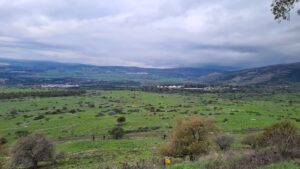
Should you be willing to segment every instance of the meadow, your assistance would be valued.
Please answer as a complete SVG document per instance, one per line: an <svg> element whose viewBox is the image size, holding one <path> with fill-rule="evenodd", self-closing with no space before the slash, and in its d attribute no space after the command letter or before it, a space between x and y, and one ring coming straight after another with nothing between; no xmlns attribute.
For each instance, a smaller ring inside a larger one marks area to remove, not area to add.
<svg viewBox="0 0 300 169"><path fill-rule="evenodd" d="M104 168L112 166L119 166L123 163L133 163L141 161L159 160L158 148L165 142L164 135L168 135L177 118L195 115L213 118L220 131L232 134L236 140L233 149L244 149L239 140L246 134L259 131L266 126L285 119L291 120L300 128L300 93L271 92L262 94L253 92L245 93L205 93L185 92L163 93L126 90L87 90L84 94L80 95L60 97L24 97L0 100L0 136L7 139L8 143L4 145L7 151L12 144L20 137L25 134L36 132L44 133L55 142L57 154L65 156L51 167L58 168ZM122 126L126 132L125 138L118 140L111 139L108 132L117 125L116 121L118 117L125 117L126 121ZM1 88L0 93L42 91L55 89L15 88ZM200 168L206 161L190 164L173 164L174 169L185 169ZM2 153L0 158L4 159L8 158L8 153ZM289 165L291 169L295 164L291 163L278 164L282 166ZM278 166L269 166L269 169L275 168ZM49 167L44 163L45 168ZM94 135L95 140L91 139Z"/></svg>

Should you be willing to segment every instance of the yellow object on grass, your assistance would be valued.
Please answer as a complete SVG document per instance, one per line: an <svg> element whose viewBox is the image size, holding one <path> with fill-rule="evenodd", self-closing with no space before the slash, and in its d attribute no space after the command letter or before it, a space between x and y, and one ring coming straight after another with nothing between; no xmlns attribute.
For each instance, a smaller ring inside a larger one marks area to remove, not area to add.
<svg viewBox="0 0 300 169"><path fill-rule="evenodd" d="M170 165L171 163L171 161L168 157L167 159L166 157L165 162L166 165Z"/></svg>

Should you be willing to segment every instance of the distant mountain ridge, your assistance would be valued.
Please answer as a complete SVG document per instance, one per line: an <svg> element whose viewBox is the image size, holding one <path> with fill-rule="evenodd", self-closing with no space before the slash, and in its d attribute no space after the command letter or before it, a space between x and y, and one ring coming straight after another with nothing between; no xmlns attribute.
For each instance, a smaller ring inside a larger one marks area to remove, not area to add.
<svg viewBox="0 0 300 169"><path fill-rule="evenodd" d="M214 83L212 84L218 83L234 85L241 85L264 84L278 84L299 83L300 81L300 62L296 63L286 64L282 64L267 66L256 68L247 69L238 71L234 71L218 73L209 74L205 76L200 77L198 81L205 83Z"/></svg>
<svg viewBox="0 0 300 169"><path fill-rule="evenodd" d="M127 67L123 66L99 66L78 64L50 62L46 61L26 61L22 60L0 59L0 84L7 84L16 85L23 84L27 85L56 83L62 84L65 83L86 83L106 81L111 82L126 82L130 81L140 85L150 84L166 84L193 83L216 84L242 85L265 84L281 84L296 83L300 82L300 63L284 64L261 67L241 70L234 69L236 68L211 65L204 66L197 68L169 68L165 69L151 68Z"/></svg>

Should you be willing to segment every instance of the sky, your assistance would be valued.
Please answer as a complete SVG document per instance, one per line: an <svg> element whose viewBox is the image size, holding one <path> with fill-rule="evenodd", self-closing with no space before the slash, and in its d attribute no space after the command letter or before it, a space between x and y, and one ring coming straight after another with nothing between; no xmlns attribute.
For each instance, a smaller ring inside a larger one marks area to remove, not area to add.
<svg viewBox="0 0 300 169"><path fill-rule="evenodd" d="M0 57L5 58L41 60L111 66L129 66L165 68L174 67L199 67L203 65L215 65L239 67L251 67L283 63L300 62L300 16L296 15L296 10L292 12L291 21L284 21L280 23L274 20L270 10L271 0L180 0L0 0Z"/></svg>

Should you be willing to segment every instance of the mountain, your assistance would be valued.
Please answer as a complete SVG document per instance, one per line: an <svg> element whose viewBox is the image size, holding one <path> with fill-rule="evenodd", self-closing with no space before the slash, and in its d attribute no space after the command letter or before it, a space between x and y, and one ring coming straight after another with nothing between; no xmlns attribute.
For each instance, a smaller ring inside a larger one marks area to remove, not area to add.
<svg viewBox="0 0 300 169"><path fill-rule="evenodd" d="M132 67L112 66L100 66L77 64L59 63L55 62L39 61L9 60L11 59L0 59L0 82L14 85L19 84L32 85L36 84L61 83L93 83L102 81L111 82L127 82L129 81L141 84L150 84L173 83L184 83L195 82L195 79L216 72L220 73L223 72L232 70L235 68L209 65L198 68L171 68L165 69Z"/></svg>
<svg viewBox="0 0 300 169"><path fill-rule="evenodd" d="M256 68L247 69L238 71L234 71L214 73L209 74L205 76L203 76L199 78L199 82L216 84L214 83L217 83L235 85L242 85L265 84L280 84L299 83L300 81L300 63L294 63L290 64L284 64L274 65Z"/></svg>
<svg viewBox="0 0 300 169"><path fill-rule="evenodd" d="M0 59L0 84L11 85L29 85L52 84L79 84L99 86L138 86L145 85L168 84L191 83L217 84L236 85L270 84L283 84L296 83L300 82L300 63L284 64L261 67L241 70L237 70L231 67L225 67L212 65L208 65L196 68L172 68L166 69L148 68L113 66L100 66L77 64L62 63L43 61L28 61L20 60Z"/></svg>

